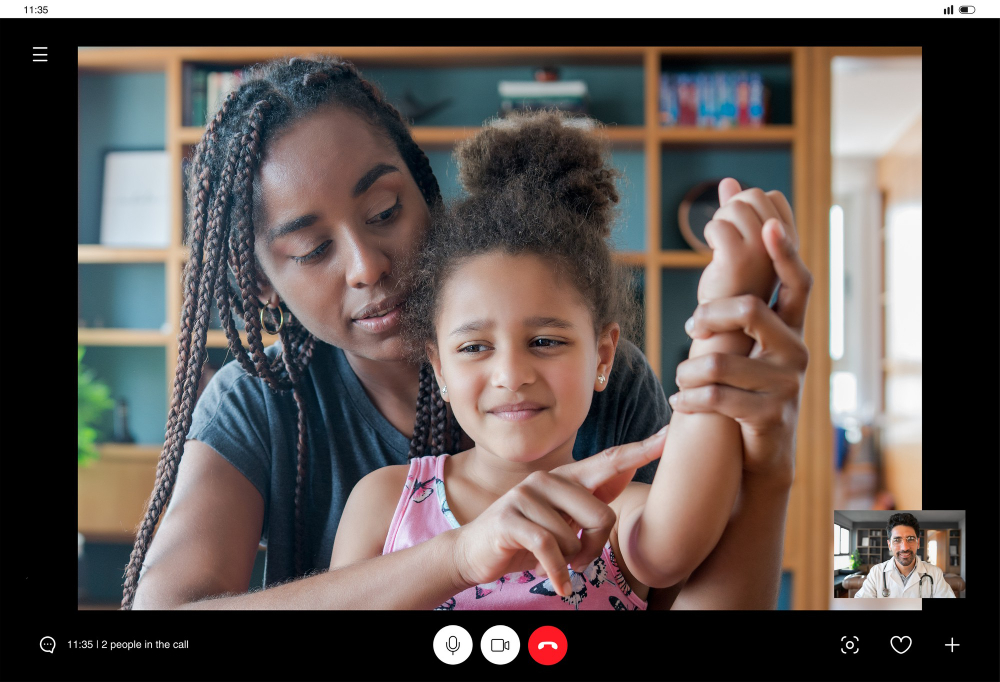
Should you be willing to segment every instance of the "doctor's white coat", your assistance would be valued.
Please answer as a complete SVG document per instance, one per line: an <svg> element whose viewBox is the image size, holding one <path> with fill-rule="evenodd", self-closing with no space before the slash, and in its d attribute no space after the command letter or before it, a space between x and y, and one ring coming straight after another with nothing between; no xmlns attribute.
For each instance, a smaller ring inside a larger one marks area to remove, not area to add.
<svg viewBox="0 0 1000 682"><path fill-rule="evenodd" d="M890 591L889 598L956 598L955 594L946 582L942 571L939 567L916 558L915 575L911 575L904 589L901 577L893 564L895 560L891 558L885 562L873 566L868 573L861 589L855 594L855 598L883 598L882 589L886 586ZM925 573L931 577L923 579L923 586L920 585L920 579ZM933 578L933 591L930 585Z"/></svg>

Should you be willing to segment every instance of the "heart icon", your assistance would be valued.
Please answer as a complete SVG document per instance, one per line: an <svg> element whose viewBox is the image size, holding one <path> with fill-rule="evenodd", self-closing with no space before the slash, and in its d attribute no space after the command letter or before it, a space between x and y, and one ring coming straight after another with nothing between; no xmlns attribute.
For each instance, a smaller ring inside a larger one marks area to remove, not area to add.
<svg viewBox="0 0 1000 682"><path fill-rule="evenodd" d="M897 636L893 636L890 641L891 646L897 653L902 654L908 650L912 644L912 639L908 636L901 637ZM904 644L904 639L905 641L905 647Z"/></svg>

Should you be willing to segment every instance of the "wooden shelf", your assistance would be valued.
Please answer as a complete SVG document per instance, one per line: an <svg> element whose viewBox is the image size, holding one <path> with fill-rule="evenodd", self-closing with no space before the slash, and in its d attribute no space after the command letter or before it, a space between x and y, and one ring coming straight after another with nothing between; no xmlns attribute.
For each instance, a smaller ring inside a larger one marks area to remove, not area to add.
<svg viewBox="0 0 1000 682"><path fill-rule="evenodd" d="M161 263L166 262L170 250L166 248L127 248L111 247L89 244L79 244L78 249L78 263L94 264L101 263Z"/></svg>
<svg viewBox="0 0 1000 682"><path fill-rule="evenodd" d="M78 328L78 344L86 346L120 346L124 347L137 346L166 346L172 339L172 335L155 330L99 328Z"/></svg>
<svg viewBox="0 0 1000 682"><path fill-rule="evenodd" d="M414 140L420 145L433 147L450 146L476 134L481 128L476 126L458 127L416 126L411 129ZM641 126L607 126L602 131L604 136L613 143L628 144L642 144L646 137L646 129ZM175 138L182 145L194 145L198 143L205 132L204 128L197 126L183 126L176 129Z"/></svg>
<svg viewBox="0 0 1000 682"><path fill-rule="evenodd" d="M755 144L792 143L795 139L796 134L794 126L788 125L775 125L756 128L737 128L723 129L688 127L682 126L660 128L657 135L662 143L682 144Z"/></svg>
<svg viewBox="0 0 1000 682"><path fill-rule="evenodd" d="M405 63L409 66L450 66L505 63L535 65L542 61L557 61L565 63L641 64L647 48L635 46L474 46L464 47L430 46L375 47L369 46L293 46L289 47L209 47L101 48L78 50L78 68L83 71L149 71L164 70L169 62L176 60L236 65L251 64L285 56L326 54L339 56L357 63L360 67L387 64ZM752 52L757 48L742 48L740 52Z"/></svg>
<svg viewBox="0 0 1000 682"><path fill-rule="evenodd" d="M707 266L711 261L711 254L692 251L676 250L671 251L661 251L656 254L656 260L661 267L668 268L702 268Z"/></svg>
<svg viewBox="0 0 1000 682"><path fill-rule="evenodd" d="M97 447L100 459L106 461L136 461L145 462L151 460L155 462L159 457L163 448L163 444L134 444L112 443L99 443Z"/></svg>
<svg viewBox="0 0 1000 682"><path fill-rule="evenodd" d="M206 343L206 347L213 348L228 348L229 344L224 330L218 329L214 329L207 332ZM273 341L268 339L277 339L277 336L271 337L265 333L262 337L265 347L272 345ZM240 338L245 348L248 344L246 332L240 332Z"/></svg>

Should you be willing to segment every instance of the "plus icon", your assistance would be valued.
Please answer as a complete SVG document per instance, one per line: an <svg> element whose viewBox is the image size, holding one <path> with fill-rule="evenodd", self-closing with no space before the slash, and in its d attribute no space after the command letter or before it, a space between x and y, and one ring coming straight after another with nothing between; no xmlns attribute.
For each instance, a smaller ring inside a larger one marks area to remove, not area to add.
<svg viewBox="0 0 1000 682"><path fill-rule="evenodd" d="M951 647L951 652L954 652L954 647L959 646L960 646L960 644L954 643L954 638L952 637L950 643L946 643L945 646L950 647Z"/></svg>

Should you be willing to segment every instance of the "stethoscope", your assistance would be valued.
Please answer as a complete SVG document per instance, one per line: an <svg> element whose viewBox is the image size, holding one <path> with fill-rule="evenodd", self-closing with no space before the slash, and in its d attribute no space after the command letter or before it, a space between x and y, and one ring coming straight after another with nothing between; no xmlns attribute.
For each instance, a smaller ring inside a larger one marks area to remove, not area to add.
<svg viewBox="0 0 1000 682"><path fill-rule="evenodd" d="M929 579L931 582L931 596L933 596L934 584L934 578L926 572L920 574L918 585L918 597L922 588L922 583L925 578ZM885 577L885 570L881 571L883 578L883 587L881 591L883 597L889 598L890 594Z"/></svg>

